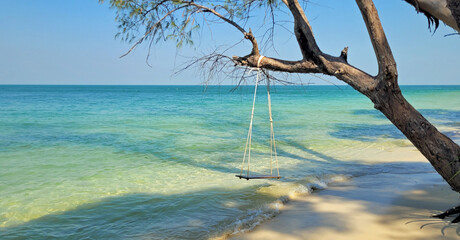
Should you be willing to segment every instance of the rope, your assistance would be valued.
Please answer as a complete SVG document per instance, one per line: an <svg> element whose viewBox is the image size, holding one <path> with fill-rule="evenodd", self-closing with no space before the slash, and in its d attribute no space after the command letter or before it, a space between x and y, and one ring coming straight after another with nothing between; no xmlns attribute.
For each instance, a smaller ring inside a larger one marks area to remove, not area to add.
<svg viewBox="0 0 460 240"><path fill-rule="evenodd" d="M247 139L244 152L242 165L241 168L240 175L242 175L243 170L246 157L247 153L248 155L248 165L247 176L249 176L250 160L251 153L252 137L252 131L253 121L255 106L256 97L257 93L257 89L260 76L260 63L264 56L259 56L257 67L258 72L257 73L257 78L255 83L255 87L253 101L251 116L250 122Z"/></svg>
<svg viewBox="0 0 460 240"><path fill-rule="evenodd" d="M257 92L258 84L260 80L260 66L261 60L265 57L261 55L257 62L257 76L255 84L253 103L252 107L250 123L248 131L247 139L244 152L242 164L240 172L240 176L242 175L244 168L246 157L247 155L247 165L248 163L247 175L249 178L250 166L251 151L252 139L252 133L255 104ZM273 161L273 155L275 156L275 160L277 169L277 175L279 178L279 171L275 139L273 123L271 108L270 85L269 79L267 79L267 88L268 106L269 110L270 130L270 177L273 173L273 169L272 165Z"/></svg>
<svg viewBox="0 0 460 240"><path fill-rule="evenodd" d="M270 85L270 82L268 78L267 80L267 99L269 112L270 128L270 176L272 176L273 175L272 170L273 170L272 166L273 158L273 154L275 157L275 159L277 171L277 175L278 177L280 176L279 171L279 166L277 157L276 146L274 131L273 121L271 107Z"/></svg>

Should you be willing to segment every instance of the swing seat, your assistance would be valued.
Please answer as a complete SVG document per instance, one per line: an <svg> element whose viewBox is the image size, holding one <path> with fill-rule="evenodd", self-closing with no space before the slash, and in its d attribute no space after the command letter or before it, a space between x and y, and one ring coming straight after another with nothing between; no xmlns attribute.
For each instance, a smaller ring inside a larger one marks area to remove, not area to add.
<svg viewBox="0 0 460 240"><path fill-rule="evenodd" d="M235 175L235 177L238 177L240 179L244 179L248 180L253 179L279 179L283 177L279 176L262 176L264 175L258 176L249 176L239 175Z"/></svg>

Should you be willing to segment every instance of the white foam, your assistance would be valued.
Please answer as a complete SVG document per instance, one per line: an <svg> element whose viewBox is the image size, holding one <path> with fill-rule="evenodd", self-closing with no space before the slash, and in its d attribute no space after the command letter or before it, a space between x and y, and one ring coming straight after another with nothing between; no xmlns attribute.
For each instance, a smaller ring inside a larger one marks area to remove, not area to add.
<svg viewBox="0 0 460 240"><path fill-rule="evenodd" d="M266 204L259 208L247 210L243 217L237 219L231 224L229 233L214 239L224 239L230 236L247 232L253 230L255 227L279 214L282 210L287 202L298 197L308 197L307 195L316 189L326 189L330 183L337 182L343 182L348 180L352 177L348 175L327 175L323 176L311 176L306 178L301 182L278 182L272 185L262 187L257 191L263 194L269 194L273 196L279 195L276 201Z"/></svg>

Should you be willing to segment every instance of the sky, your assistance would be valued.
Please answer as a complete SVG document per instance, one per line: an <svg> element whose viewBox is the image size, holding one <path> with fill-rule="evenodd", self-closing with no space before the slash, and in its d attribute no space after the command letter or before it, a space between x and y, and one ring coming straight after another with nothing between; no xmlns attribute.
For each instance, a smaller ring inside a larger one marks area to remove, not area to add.
<svg viewBox="0 0 460 240"><path fill-rule="evenodd" d="M114 37L118 31L115 19L115 11L106 4L99 4L97 0L0 0L0 84L61 84L132 85L189 85L202 84L204 80L198 69L194 68L175 74L178 69L192 57L211 52L215 47L222 48L233 45L241 39L241 34L232 27L221 24L215 24L202 29L193 46L188 46L177 50L173 42L160 43L151 50L150 65L146 64L147 46L143 45L127 56L120 58L132 45ZM415 9L401 0L374 0L385 31L397 63L399 75L399 83L403 85L460 85L459 67L460 45L460 35L444 36L455 31L441 23L435 34L428 30L426 18L420 14L416 14ZM312 0L304 7L322 52L337 56L345 46L349 46L349 63L372 74L377 74L377 65L372 47L359 10L353 0ZM265 46L263 54L269 56L290 60L297 60L301 57L298 46L290 32L282 27L276 27L274 44L276 51ZM300 81L315 84L344 84L337 80L319 75L305 74L300 76ZM254 30L256 37L261 37L264 31L259 26L264 25L264 19L260 16L246 25ZM229 55L247 55L250 51L250 44L242 43L229 51ZM235 80L222 77L211 82L217 84L234 84ZM279 24L291 29L291 24L281 22L287 17L281 14Z"/></svg>

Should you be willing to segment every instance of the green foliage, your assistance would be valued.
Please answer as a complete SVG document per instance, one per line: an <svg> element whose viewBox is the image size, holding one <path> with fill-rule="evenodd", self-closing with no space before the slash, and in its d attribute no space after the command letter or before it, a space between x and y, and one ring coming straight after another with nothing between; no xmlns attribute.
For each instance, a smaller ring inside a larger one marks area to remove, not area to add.
<svg viewBox="0 0 460 240"><path fill-rule="evenodd" d="M173 0L99 0L100 3L107 2L111 8L116 10L116 20L118 24L119 31L115 37L130 43L136 42L137 44L148 40L151 44L160 41L172 40L176 42L177 47L193 44L193 38L194 34L206 20L207 22L223 21L205 9L195 6L198 5L214 10L226 18L236 22L248 20L250 11L257 7L272 7L276 5L276 0L251 0L233 1L227 0L209 1L197 0L193 1Z"/></svg>

